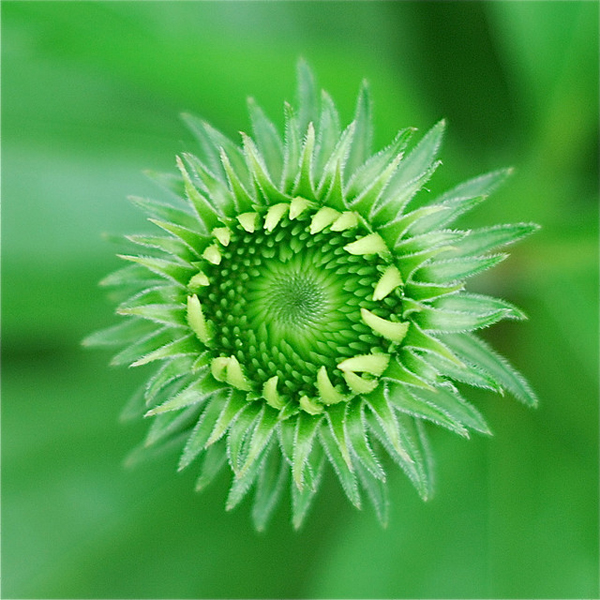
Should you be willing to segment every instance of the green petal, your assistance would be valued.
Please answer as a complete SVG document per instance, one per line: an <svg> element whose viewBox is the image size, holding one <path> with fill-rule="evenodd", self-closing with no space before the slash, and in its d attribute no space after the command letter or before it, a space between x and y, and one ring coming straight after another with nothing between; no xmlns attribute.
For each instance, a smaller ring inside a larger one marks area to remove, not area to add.
<svg viewBox="0 0 600 600"><path fill-rule="evenodd" d="M257 479L256 493L252 511L253 522L258 531L264 530L270 517L278 504L286 482L289 469L285 462L276 448L272 448L265 458Z"/></svg>
<svg viewBox="0 0 600 600"><path fill-rule="evenodd" d="M361 508L361 502L357 483L355 475L350 469L334 436L330 428L326 427L321 427L319 432L321 443L336 473L344 491L349 499L357 508Z"/></svg>
<svg viewBox="0 0 600 600"><path fill-rule="evenodd" d="M275 126L266 116L264 112L251 97L248 101L248 106L255 140L257 146L269 169L269 173L273 181L277 182L281 181L283 170L283 146L281 138Z"/></svg>
<svg viewBox="0 0 600 600"><path fill-rule="evenodd" d="M297 420L294 441L293 457L292 462L292 473L295 484L301 491L304 486L304 468L312 449L317 428L322 418L321 416L313 416L306 413L299 413Z"/></svg>
<svg viewBox="0 0 600 600"><path fill-rule="evenodd" d="M490 377L498 384L513 394L517 399L530 406L537 406L538 402L537 397L523 376L514 369L507 360L491 349L485 342L470 334L454 334L444 336L445 343L460 357L467 363L475 365Z"/></svg>
<svg viewBox="0 0 600 600"><path fill-rule="evenodd" d="M224 442L214 445L206 449L203 454L200 475L197 480L195 486L195 491L199 492L205 490L216 477L227 463L226 452Z"/></svg>
<svg viewBox="0 0 600 600"><path fill-rule="evenodd" d="M486 257L480 256L436 261L422 267L416 272L415 277L418 281L425 281L440 284L455 282L462 279L473 276L496 265L507 258L507 254L502 254Z"/></svg>
<svg viewBox="0 0 600 600"><path fill-rule="evenodd" d="M350 403L347 411L346 420L346 430L349 442L354 452L360 461L369 471L373 476L383 481L386 479L385 474L380 464L369 445L368 438L368 434L365 425L363 411L364 404L361 397Z"/></svg>
<svg viewBox="0 0 600 600"><path fill-rule="evenodd" d="M468 403L459 395L457 391L446 387L438 387L436 390L432 391L421 388L413 388L410 393L415 397L438 407L448 415L457 423L485 434L492 434L482 415L473 406Z"/></svg>
<svg viewBox="0 0 600 600"><path fill-rule="evenodd" d="M376 512L378 519L383 527L387 526L389 518L389 500L388 489L386 483L380 479L374 477L372 473L361 464L357 464L356 469L358 477L370 500Z"/></svg>
<svg viewBox="0 0 600 600"><path fill-rule="evenodd" d="M389 398L394 407L403 412L417 418L431 421L465 437L468 437L468 432L461 421L432 401L427 400L410 391L404 386L391 384L389 390ZM435 393L435 389L431 392Z"/></svg>
<svg viewBox="0 0 600 600"><path fill-rule="evenodd" d="M361 85L359 93L353 121L356 123L356 130L346 167L346 173L350 174L356 171L371 155L373 134L372 117L372 101L368 82L364 80Z"/></svg>
<svg viewBox="0 0 600 600"><path fill-rule="evenodd" d="M223 407L229 396L227 392L220 394L216 394L211 398L206 406L188 439L179 461L178 469L181 470L187 466L203 451L208 440L222 411Z"/></svg>

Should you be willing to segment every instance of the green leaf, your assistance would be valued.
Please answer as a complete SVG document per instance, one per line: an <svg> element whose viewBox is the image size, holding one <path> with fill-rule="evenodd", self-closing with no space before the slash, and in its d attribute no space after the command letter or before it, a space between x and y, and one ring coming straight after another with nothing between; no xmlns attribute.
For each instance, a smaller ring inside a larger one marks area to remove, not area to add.
<svg viewBox="0 0 600 600"><path fill-rule="evenodd" d="M325 463L325 455L321 444L316 444L309 457L310 471L314 473L313 478L314 486L305 485L301 490L292 480L291 489L292 503L293 525L295 529L299 529L308 511L317 492L322 476Z"/></svg>
<svg viewBox="0 0 600 600"><path fill-rule="evenodd" d="M282 188L285 193L291 193L297 176L300 157L301 132L297 117L292 107L287 103L284 104L284 114L285 118L284 125L285 138L284 147L284 161L282 181Z"/></svg>
<svg viewBox="0 0 600 600"><path fill-rule="evenodd" d="M201 253L210 242L212 238L199 234L197 230L194 231L173 223L163 221L154 219L148 219L153 223L162 229L170 233L178 238L193 252L196 257L200 257Z"/></svg>
<svg viewBox="0 0 600 600"><path fill-rule="evenodd" d="M470 313L474 313L480 315L488 315L493 314L499 311L505 311L508 318L519 319L525 319L526 317L522 311L510 303L501 299L479 294L461 293L438 298L432 302L432 306L439 309L447 311Z"/></svg>
<svg viewBox="0 0 600 600"><path fill-rule="evenodd" d="M404 451L401 445L396 417L389 404L384 385L380 384L374 391L364 397L365 401L378 420L388 440L396 452L401 455Z"/></svg>
<svg viewBox="0 0 600 600"><path fill-rule="evenodd" d="M153 277L146 268L139 265L129 265L110 274L101 280L99 285L105 287L136 288L145 288L164 283L164 279Z"/></svg>
<svg viewBox="0 0 600 600"><path fill-rule="evenodd" d="M270 177L265 163L253 141L246 135L242 133L245 156L246 156L249 169L256 183L268 200L270 204L276 204L282 202L289 202L291 198L280 191L275 185Z"/></svg>
<svg viewBox="0 0 600 600"><path fill-rule="evenodd" d="M228 436L228 457L231 469L238 474L245 458L248 445L247 439L249 439L259 419L261 404L257 402L253 403L249 402L247 408L240 413L229 429Z"/></svg>
<svg viewBox="0 0 600 600"><path fill-rule="evenodd" d="M126 239L137 245L147 248L157 249L178 259L181 259L187 262L198 259L198 254L194 252L185 244L178 239L172 237L141 235L127 235Z"/></svg>
<svg viewBox="0 0 600 600"><path fill-rule="evenodd" d="M298 120L298 126L301 132L306 130L310 122L316 123L319 115L318 106L318 97L315 78L310 68L305 60L299 59L297 66L297 74L298 86L297 90Z"/></svg>
<svg viewBox="0 0 600 600"><path fill-rule="evenodd" d="M210 446L221 438L235 419L248 405L247 395L237 390L233 389L219 416L214 428L211 433L205 445Z"/></svg>
<svg viewBox="0 0 600 600"><path fill-rule="evenodd" d="M391 144L371 157L351 176L346 189L346 197L351 201L358 197L367 187L371 186L374 180L380 177L385 170L396 160L405 148L414 130L413 128L407 128L398 132L395 138Z"/></svg>
<svg viewBox="0 0 600 600"><path fill-rule="evenodd" d="M454 246L457 242L465 237L466 232L451 230L439 230L412 237L408 237L398 242L394 248L397 252L405 255L422 252L443 246L451 245Z"/></svg>
<svg viewBox="0 0 600 600"><path fill-rule="evenodd" d="M485 342L471 334L453 334L444 336L445 343L460 357L467 363L475 366L489 376L500 386L504 388L525 404L529 406L537 406L538 400L535 394L523 376L514 369L507 360L491 349Z"/></svg>
<svg viewBox="0 0 600 600"><path fill-rule="evenodd" d="M349 444L361 463L371 472L373 476L383 481L386 479L385 474L380 464L369 445L368 434L365 425L363 410L364 405L362 398L358 398L349 403L346 419L346 430Z"/></svg>
<svg viewBox="0 0 600 600"><path fill-rule="evenodd" d="M156 330L155 326L141 319L126 319L117 325L106 328L96 332L88 336L82 341L82 345L87 346L115 346L122 345L134 342L149 335Z"/></svg>
<svg viewBox="0 0 600 600"><path fill-rule="evenodd" d="M195 485L195 491L199 492L207 488L227 463L225 443L226 442L222 441L207 448L203 453L200 474Z"/></svg>
<svg viewBox="0 0 600 600"><path fill-rule="evenodd" d="M244 498L256 480L263 467L264 457L263 455L263 460L256 461L246 470L244 474L234 480L229 492L226 504L226 510L229 511L236 507Z"/></svg>
<svg viewBox="0 0 600 600"><path fill-rule="evenodd" d="M349 154L345 172L347 178L359 168L370 157L372 150L373 131L372 120L372 102L369 85L367 81L363 80L359 91L358 98L353 121L356 125L356 129L351 148Z"/></svg>
<svg viewBox="0 0 600 600"><path fill-rule="evenodd" d="M424 398L420 397L418 393L412 393L406 386L390 384L388 397L391 403L400 411L419 419L425 419L433 422L465 437L469 437L467 430L463 425L461 421L435 403Z"/></svg>
<svg viewBox="0 0 600 600"><path fill-rule="evenodd" d="M398 453L391 443L380 422L372 412L367 412L366 417L369 428L374 434L394 461L400 466L407 475L415 487L422 498L427 498L427 492L429 488L427 473L425 466L425 460L418 446L407 430L407 426L414 428L414 423L407 423L405 419L415 422L412 416L397 414L398 427L401 437L402 453Z"/></svg>
<svg viewBox="0 0 600 600"><path fill-rule="evenodd" d="M322 197L325 192L330 189L336 178L336 175L343 173L356 132L357 123L353 120L344 131L338 141L331 155L327 161L323 170L323 174L317 186L317 196ZM338 208L336 205L334 208Z"/></svg>
<svg viewBox="0 0 600 600"><path fill-rule="evenodd" d="M129 366L140 366L158 360L162 360L179 356L188 355L196 355L201 353L203 349L200 347L200 343L194 334L189 334L165 344L152 351L145 354L138 355L138 359ZM169 334L172 339L173 331L169 329Z"/></svg>
<svg viewBox="0 0 600 600"><path fill-rule="evenodd" d="M205 121L188 114L183 114L182 117L192 132L198 139L211 165L214 169L215 173L219 172L219 164L221 156L220 149L226 153L238 176L240 176L245 183L249 183L249 176L246 164L241 148L222 133Z"/></svg>
<svg viewBox="0 0 600 600"><path fill-rule="evenodd" d="M210 204L217 208L218 212L230 217L234 217L236 213L236 207L233 195L223 180L217 177L194 155L187 153L182 154L195 177L201 182L207 194Z"/></svg>
<svg viewBox="0 0 600 600"><path fill-rule="evenodd" d="M431 389L431 385L423 378L407 368L407 367L402 361L401 356L409 354L405 351L391 359L388 367L382 377L394 383L413 385L420 387L424 387L427 389Z"/></svg>
<svg viewBox="0 0 600 600"><path fill-rule="evenodd" d="M419 268L413 276L418 281L425 281L440 284L455 282L475 275L496 265L507 257L506 253L487 257L481 256L444 260L435 261Z"/></svg>
<svg viewBox="0 0 600 600"><path fill-rule="evenodd" d="M179 461L178 470L181 471L186 467L203 451L218 418L228 397L228 393L225 391L219 394L215 394L208 402L188 439Z"/></svg>
<svg viewBox="0 0 600 600"><path fill-rule="evenodd" d="M248 98L248 105L255 141L259 151L264 158L269 170L269 174L274 182L280 182L283 174L283 147L281 138L274 124L267 117L264 112L256 103L253 98Z"/></svg>
<svg viewBox="0 0 600 600"><path fill-rule="evenodd" d="M140 208L147 214L157 220L164 222L175 224L193 231L198 229L201 224L196 216L185 210L174 207L172 205L158 201L135 196L129 196L129 200L134 204Z"/></svg>
<svg viewBox="0 0 600 600"><path fill-rule="evenodd" d="M166 386L174 380L190 376L194 360L193 356L186 355L174 358L166 362L159 368L155 374L147 383L145 389L144 396L147 404L151 403L159 392Z"/></svg>
<svg viewBox="0 0 600 600"><path fill-rule="evenodd" d="M170 280L184 287L195 272L195 270L191 265L180 262L175 262L160 258L144 256L117 255L121 258L138 264L168 280Z"/></svg>
<svg viewBox="0 0 600 600"><path fill-rule="evenodd" d="M176 159L178 167L183 177L186 196L191 206L194 210L198 218L203 231L207 232L218 226L221 220L221 215L213 203L205 195L201 193L193 182L181 158L178 156Z"/></svg>
<svg viewBox="0 0 600 600"><path fill-rule="evenodd" d="M414 321L424 330L429 330L449 333L470 331L490 326L494 323L510 315L509 311L504 308L499 309L493 312L486 312L482 313L444 310L432 307L423 307L422 310L414 315Z"/></svg>
<svg viewBox="0 0 600 600"><path fill-rule="evenodd" d="M385 206L389 203L393 204L397 213L400 213L410 198L405 190L412 189L412 182L420 182L426 173L430 172L441 143L445 127L445 121L443 120L435 125L423 138L401 163L395 175L389 184L381 200L381 205ZM396 198L402 198L402 201L398 202Z"/></svg>
<svg viewBox="0 0 600 600"><path fill-rule="evenodd" d="M446 387L439 387L434 390L427 390L420 388L413 388L410 393L416 398L433 405L437 407L447 414L455 423L460 424L485 434L492 434L482 415L471 405L462 398L457 391L445 386Z"/></svg>
<svg viewBox="0 0 600 600"><path fill-rule="evenodd" d="M309 123L301 153L299 167L297 176L295 180L292 195L295 196L300 196L309 200L316 200L313 182L312 166L314 161L315 131L312 123Z"/></svg>
<svg viewBox="0 0 600 600"><path fill-rule="evenodd" d="M315 416L302 412L298 415L295 432L292 467L293 480L298 488L303 489L305 482L305 465L311 452L317 428L322 419L321 415Z"/></svg>
<svg viewBox="0 0 600 600"><path fill-rule="evenodd" d="M373 506L377 515L378 519L383 527L387 526L389 519L389 500L388 489L386 483L380 479L373 476L373 475L366 467L359 463L356 466L357 475Z"/></svg>
<svg viewBox="0 0 600 600"><path fill-rule="evenodd" d="M401 159L401 155L397 155L379 174L369 181L369 184L359 196L353 199L348 201L349 206L358 213L368 215L372 213L374 207L377 203L395 172Z"/></svg>
<svg viewBox="0 0 600 600"><path fill-rule="evenodd" d="M482 254L489 251L515 242L538 230L540 226L533 224L528 224L521 223L517 224L500 225L478 229L470 232L461 240L454 244L452 248L447 250L447 255L453 257L464 257Z"/></svg>
<svg viewBox="0 0 600 600"><path fill-rule="evenodd" d="M328 421L333 437L348 468L353 471L353 467L348 444L346 429L346 414L348 402L342 402L328 407L326 412Z"/></svg>
<svg viewBox="0 0 600 600"><path fill-rule="evenodd" d="M285 461L281 456L274 443L265 458L261 469L258 475L256 491L252 513L253 521L255 526L258 531L264 530L270 517L277 506L286 483L289 468Z"/></svg>
<svg viewBox="0 0 600 600"><path fill-rule="evenodd" d="M203 377L195 381L172 397L160 405L148 411L145 415L147 417L161 414L167 412L178 410L193 404L197 404L205 401L214 394L224 389L223 383L216 381L207 369Z"/></svg>
<svg viewBox="0 0 600 600"><path fill-rule="evenodd" d="M361 502L355 475L349 468L344 458L336 440L329 427L322 427L318 430L321 443L328 457L329 461L332 465L348 498L357 508L361 508Z"/></svg>
<svg viewBox="0 0 600 600"><path fill-rule="evenodd" d="M325 91L321 91L321 112L317 132L317 136L314 166L314 182L320 182L326 162L329 157L332 153L340 137L341 132L339 116L334 103L330 96Z"/></svg>
<svg viewBox="0 0 600 600"><path fill-rule="evenodd" d="M248 471L260 456L267 444L271 439L274 432L278 424L278 419L279 411L274 409L265 403L261 410L261 416L253 432L249 445L247 455L243 464L237 476L241 477Z"/></svg>
<svg viewBox="0 0 600 600"><path fill-rule="evenodd" d="M498 393L503 393L502 387L497 384L491 377L487 375L479 368L473 365L457 364L446 359L436 354L429 354L427 358L428 363L442 376L448 378L476 387L486 388Z"/></svg>
<svg viewBox="0 0 600 600"><path fill-rule="evenodd" d="M411 230L414 234L423 233L430 230L448 226L462 214L471 209L481 202L503 183L512 172L512 169L501 169L469 180L446 192L431 204L435 206L443 206L449 210L435 213L415 224Z"/></svg>
<svg viewBox="0 0 600 600"><path fill-rule="evenodd" d="M394 196L388 196L385 192L380 199L371 212L371 220L376 227L383 227L387 224L396 220L410 200L423 188L426 182L430 179L441 163L441 161L436 161L418 177L410 181L401 187L397 189ZM392 186L393 180L390 184Z"/></svg>
<svg viewBox="0 0 600 600"><path fill-rule="evenodd" d="M152 304L125 308L119 308L117 314L137 316L150 321L160 324L168 325L172 327L178 327L187 328L187 322L185 316L185 307L179 305L157 304Z"/></svg>
<svg viewBox="0 0 600 600"><path fill-rule="evenodd" d="M414 348L415 350L438 354L447 359L456 363L461 363L452 352L441 342L436 338L423 331L413 321L403 342L404 348Z"/></svg>
<svg viewBox="0 0 600 600"><path fill-rule="evenodd" d="M164 328L158 329L154 328L154 331L141 338L133 344L127 347L116 355L111 362L112 365L127 365L173 342L173 338L172 331L168 328Z"/></svg>
<svg viewBox="0 0 600 600"><path fill-rule="evenodd" d="M174 436L190 427L192 422L197 419L200 408L199 406L191 406L180 412L171 412L158 415L153 420L144 443L146 447L154 445L158 442Z"/></svg>

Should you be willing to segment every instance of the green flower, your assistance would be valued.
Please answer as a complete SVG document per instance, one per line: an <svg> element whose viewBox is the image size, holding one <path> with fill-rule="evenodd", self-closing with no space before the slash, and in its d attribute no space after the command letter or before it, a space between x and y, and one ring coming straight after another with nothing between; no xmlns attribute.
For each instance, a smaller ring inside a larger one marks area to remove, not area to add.
<svg viewBox="0 0 600 600"><path fill-rule="evenodd" d="M490 432L479 411L465 400L454 382L510 393L532 407L537 399L522 377L472 332L504 319L523 319L522 312L505 301L464 291L464 280L499 263L507 255L492 252L535 231L533 224L504 225L467 231L449 228L458 217L484 200L509 174L504 169L467 181L431 202L412 201L435 171L444 122L433 127L409 153L404 153L414 130L402 129L388 147L371 156L371 104L366 84L360 91L354 120L342 131L335 105L324 91L318 99L312 73L300 62L298 107L285 106L284 139L254 101L249 104L254 136L243 134L240 146L203 121L185 116L202 149L202 159L187 153L176 160L181 175L158 177L175 195L171 203L133 198L163 235L128 237L143 250L121 257L131 264L106 278L102 284L117 287L125 298L116 311L128 318L121 324L90 336L86 344L124 344L113 364L160 365L134 402L136 409L154 419L143 448L182 443L181 469L200 458L202 464L197 489L203 489L224 467L234 473L226 508L234 508L254 486L253 518L258 529L264 528L286 485L290 484L294 526L299 527L316 493L326 464L331 464L349 500L359 508L363 489L383 523L388 519L383 458L387 455L404 470L424 500L432 495L431 465L424 422L429 421L462 435Z"/></svg>

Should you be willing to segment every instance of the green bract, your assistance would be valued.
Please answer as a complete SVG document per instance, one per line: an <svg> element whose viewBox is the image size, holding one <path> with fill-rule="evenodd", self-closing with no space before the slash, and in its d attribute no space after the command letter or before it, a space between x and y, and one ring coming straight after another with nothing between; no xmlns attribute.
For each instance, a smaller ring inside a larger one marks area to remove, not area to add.
<svg viewBox="0 0 600 600"><path fill-rule="evenodd" d="M363 488L384 523L387 518L385 475L380 457L386 452L405 471L423 498L431 496L430 461L423 421L431 421L467 437L469 430L490 433L481 414L459 394L454 382L509 392L528 405L536 405L534 394L519 373L471 332L503 319L523 319L521 311L503 300L464 292L463 280L497 264L506 254L490 253L535 231L535 224L516 224L466 231L450 228L458 216L477 205L508 176L505 169L465 182L431 202L411 209L409 203L434 173L445 123L439 122L405 155L412 129L401 130L389 146L372 156L369 88L361 87L354 121L342 131L334 104L324 91L318 101L313 78L305 63L299 65L299 107L285 106L285 135L283 139L259 107L249 102L254 136L243 135L239 146L203 121L186 115L186 120L201 144L202 159L187 153L178 159L179 177L160 176L176 196L171 203L134 198L163 235L128 237L143 250L122 257L132 264L104 279L104 285L121 287L127 298L117 309L129 318L120 325L90 336L88 344L124 344L114 364L160 364L140 395L139 410L154 419L144 447L157 447L185 437L180 469L198 458L203 462L197 488L204 488L227 464L235 475L226 508L234 508L252 487L256 488L253 515L257 528L262 529L290 480L294 522L299 526L317 490L325 464L331 463L348 498L359 508Z"/></svg>

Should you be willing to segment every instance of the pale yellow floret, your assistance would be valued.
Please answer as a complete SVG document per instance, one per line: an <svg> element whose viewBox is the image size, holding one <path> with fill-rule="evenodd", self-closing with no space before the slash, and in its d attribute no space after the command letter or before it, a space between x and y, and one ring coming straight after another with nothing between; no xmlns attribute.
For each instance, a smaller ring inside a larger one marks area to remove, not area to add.
<svg viewBox="0 0 600 600"><path fill-rule="evenodd" d="M208 326L203 314L201 304L196 294L188 296L187 301L187 311L186 316L188 324L199 340L206 344L210 341L210 334Z"/></svg>
<svg viewBox="0 0 600 600"><path fill-rule="evenodd" d="M331 230L337 232L342 231L356 227L359 223L358 216L355 212L349 211L344 212L335 220L331 226Z"/></svg>
<svg viewBox="0 0 600 600"><path fill-rule="evenodd" d="M323 407L313 400L310 399L306 396L301 396L299 402L302 409L306 412L312 415L320 414L324 409Z"/></svg>
<svg viewBox="0 0 600 600"><path fill-rule="evenodd" d="M240 224L248 233L252 233L256 230L258 226L259 214L255 212L241 213L237 218Z"/></svg>
<svg viewBox="0 0 600 600"><path fill-rule="evenodd" d="M372 233L344 246L344 250L354 255L385 254L389 252L387 247L383 239L378 233Z"/></svg>
<svg viewBox="0 0 600 600"><path fill-rule="evenodd" d="M290 220L294 220L312 204L310 201L304 198L298 196L293 198L290 204L290 209L289 216Z"/></svg>
<svg viewBox="0 0 600 600"><path fill-rule="evenodd" d="M214 244L207 247L204 251L202 255L206 260L213 264L218 265L220 264L222 257L219 248Z"/></svg>
<svg viewBox="0 0 600 600"><path fill-rule="evenodd" d="M345 396L336 390L330 380L325 366L321 366L317 374L317 387L321 401L326 404L334 404L346 400Z"/></svg>
<svg viewBox="0 0 600 600"><path fill-rule="evenodd" d="M210 285L210 282L207 276L201 271L192 277L188 283L188 288L192 291L196 291L200 288Z"/></svg>
<svg viewBox="0 0 600 600"><path fill-rule="evenodd" d="M212 233L220 243L224 246L228 246L231 240L231 232L229 228L225 227L218 227L213 229Z"/></svg>
<svg viewBox="0 0 600 600"><path fill-rule="evenodd" d="M379 381L375 379L371 380L367 380L352 372L343 372L343 376L351 391L357 394L367 394L373 391L379 383Z"/></svg>
<svg viewBox="0 0 600 600"><path fill-rule="evenodd" d="M334 222L341 215L338 211L330 207L323 207L317 211L312 218L310 226L310 233L313 235L321 231Z"/></svg>
<svg viewBox="0 0 600 600"><path fill-rule="evenodd" d="M401 342L406 335L409 324L408 322L392 322L377 316L366 309L362 308L361 311L361 315L364 322L374 331L383 337L393 342Z"/></svg>
<svg viewBox="0 0 600 600"><path fill-rule="evenodd" d="M286 203L280 203L270 207L268 210L265 218L264 227L270 233L277 225L284 215L286 211L290 209L290 205Z"/></svg>
<svg viewBox="0 0 600 600"><path fill-rule="evenodd" d="M338 364L338 368L344 372L365 372L377 376L381 375L387 367L389 362L389 355L382 353L376 353L378 354L359 355L347 359Z"/></svg>
<svg viewBox="0 0 600 600"><path fill-rule="evenodd" d="M226 381L226 373L230 358L228 357L217 357L212 360L210 366L212 375L216 380L221 381Z"/></svg>
<svg viewBox="0 0 600 600"><path fill-rule="evenodd" d="M264 383L262 392L263 396L268 404L274 408L278 410L283 408L285 404L277 390L278 377L276 374Z"/></svg>
<svg viewBox="0 0 600 600"><path fill-rule="evenodd" d="M230 356L226 369L226 381L232 386L244 391L249 391L252 389L243 372L240 364L235 356Z"/></svg>
<svg viewBox="0 0 600 600"><path fill-rule="evenodd" d="M390 265L384 272L376 285L373 296L373 300L377 301L382 299L389 295L392 291L403 284L402 277L399 270L394 265Z"/></svg>

